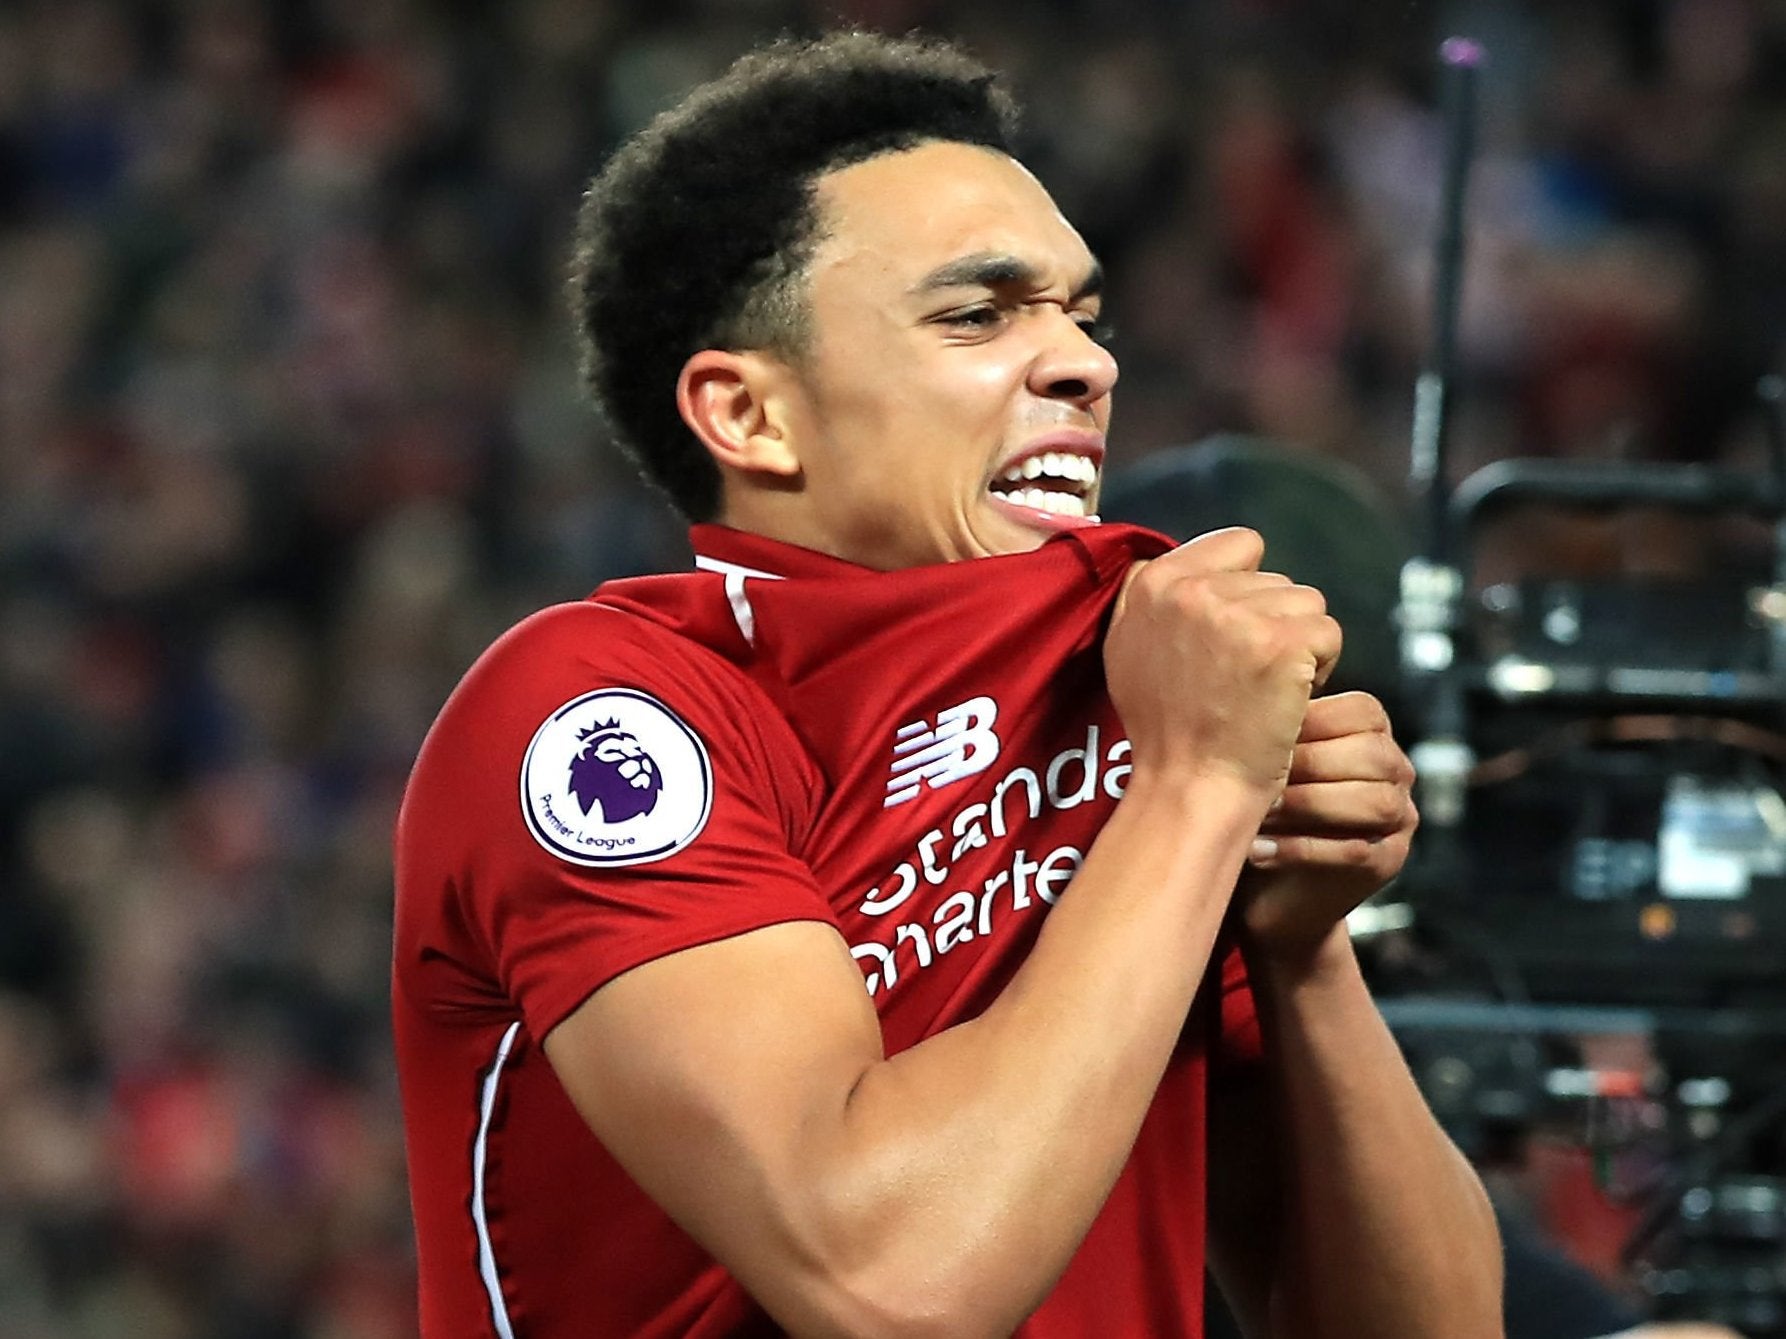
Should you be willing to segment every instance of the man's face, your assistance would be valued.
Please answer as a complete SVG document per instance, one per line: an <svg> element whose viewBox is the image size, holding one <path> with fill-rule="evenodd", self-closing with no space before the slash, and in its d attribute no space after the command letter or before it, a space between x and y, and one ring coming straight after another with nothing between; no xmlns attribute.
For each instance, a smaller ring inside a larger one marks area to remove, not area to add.
<svg viewBox="0 0 1786 1339"><path fill-rule="evenodd" d="M798 542L883 570L1032 549L1061 529L1092 524L1117 364L1092 334L1099 312L1098 265L1037 181L1014 161L989 149L936 142L836 170L818 181L821 236L809 268L810 346L798 369L791 413L803 484L797 495Z"/></svg>

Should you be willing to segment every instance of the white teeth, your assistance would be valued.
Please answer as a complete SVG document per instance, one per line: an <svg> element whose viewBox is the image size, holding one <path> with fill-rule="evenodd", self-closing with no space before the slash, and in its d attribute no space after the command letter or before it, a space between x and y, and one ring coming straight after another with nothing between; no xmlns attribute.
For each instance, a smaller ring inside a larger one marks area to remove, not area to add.
<svg viewBox="0 0 1786 1339"><path fill-rule="evenodd" d="M1046 452L1031 456L1006 468L1000 477L1005 481L1014 483L1046 476L1089 485L1096 482L1099 469L1089 457L1071 453Z"/></svg>
<svg viewBox="0 0 1786 1339"><path fill-rule="evenodd" d="M1018 505L1059 515L1082 517L1087 515L1088 496L1098 481L1099 471L1095 462L1088 456L1070 452L1041 452L1008 466L1001 472L1000 481L1006 485L1018 485L1045 477L1074 485L1074 491L1020 486L998 490L999 495Z"/></svg>
<svg viewBox="0 0 1786 1339"><path fill-rule="evenodd" d="M1051 497L1050 510L1062 515L1077 517L1083 517L1086 513L1086 507L1083 499L1076 495L1063 493L1052 493Z"/></svg>
<svg viewBox="0 0 1786 1339"><path fill-rule="evenodd" d="M1037 488L1015 490L1003 495L1009 501L1017 505L1061 515L1083 517L1086 513L1084 500L1076 495Z"/></svg>

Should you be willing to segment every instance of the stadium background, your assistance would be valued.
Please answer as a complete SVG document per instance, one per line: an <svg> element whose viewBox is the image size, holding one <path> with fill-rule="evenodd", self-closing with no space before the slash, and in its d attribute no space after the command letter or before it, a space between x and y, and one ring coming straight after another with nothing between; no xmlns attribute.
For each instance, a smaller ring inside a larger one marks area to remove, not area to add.
<svg viewBox="0 0 1786 1339"><path fill-rule="evenodd" d="M842 22L953 33L1014 76L1029 104L1030 159L1108 264L1123 368L1114 461L1221 431L1248 432L1348 460L1400 492L1441 152L1431 105L1431 53L1445 31L1471 31L1490 47L1465 326L1461 467L1510 453L1758 460L1748 387L1786 355L1786 4L1773 0L1358 5L1334 0L832 0L511 0L12 0L0 9L0 1329L8 1339L396 1339L413 1333L407 1204L386 1026L390 828L407 767L434 710L478 648L515 616L614 576L684 562L680 527L610 456L579 397L561 296L568 228L582 180L620 136L764 33ZM1509 547L1596 569L1695 561L1697 538L1662 525L1569 527L1528 516Z"/></svg>

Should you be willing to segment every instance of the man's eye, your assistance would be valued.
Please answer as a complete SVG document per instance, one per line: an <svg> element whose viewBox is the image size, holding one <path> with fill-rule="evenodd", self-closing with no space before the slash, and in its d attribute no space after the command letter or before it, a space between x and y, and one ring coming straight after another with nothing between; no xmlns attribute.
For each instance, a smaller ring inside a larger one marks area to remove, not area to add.
<svg viewBox="0 0 1786 1339"><path fill-rule="evenodd" d="M1076 322L1089 338L1101 345L1109 345L1113 340L1116 334L1113 324L1098 317L1082 314L1074 318Z"/></svg>
<svg viewBox="0 0 1786 1339"><path fill-rule="evenodd" d="M990 304L963 309L946 314L940 319L943 324L974 329L984 329L994 327L1001 319L1001 312Z"/></svg>

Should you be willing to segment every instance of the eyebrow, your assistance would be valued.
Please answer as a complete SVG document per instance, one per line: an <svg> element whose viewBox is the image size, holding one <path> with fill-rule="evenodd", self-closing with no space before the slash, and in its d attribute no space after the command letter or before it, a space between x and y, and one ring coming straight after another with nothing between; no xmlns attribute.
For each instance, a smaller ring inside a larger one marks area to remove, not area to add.
<svg viewBox="0 0 1786 1339"><path fill-rule="evenodd" d="M971 254L948 262L921 278L910 290L914 295L921 295L944 289L963 287L1001 288L1015 286L1042 287L1041 273L1035 265L1007 253L984 252ZM1101 264L1094 259L1084 277L1069 295L1069 301L1078 301L1098 294L1102 291L1104 276Z"/></svg>

